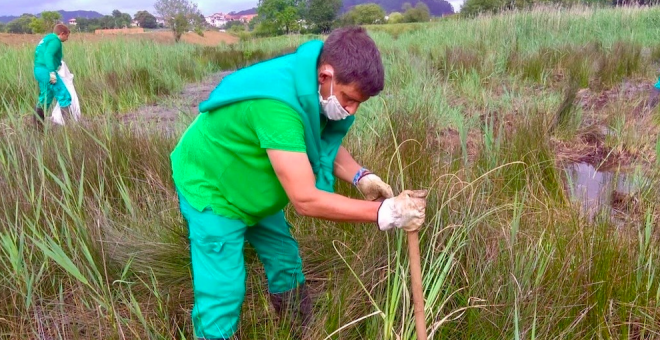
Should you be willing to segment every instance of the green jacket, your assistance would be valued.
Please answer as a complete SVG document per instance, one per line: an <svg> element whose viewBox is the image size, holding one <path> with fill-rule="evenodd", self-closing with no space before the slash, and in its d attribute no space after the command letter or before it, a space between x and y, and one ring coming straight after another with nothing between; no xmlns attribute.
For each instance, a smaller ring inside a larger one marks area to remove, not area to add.
<svg viewBox="0 0 660 340"><path fill-rule="evenodd" d="M35 67L39 66L47 69L51 72L55 72L61 66L62 56L62 43L58 36L52 33L45 36L36 47L35 54Z"/></svg>
<svg viewBox="0 0 660 340"><path fill-rule="evenodd" d="M317 64L323 45L322 41L314 40L305 43L299 47L295 53L268 60L237 71L225 77L211 94L208 99L199 105L200 112L208 112L223 106L240 101L254 99L272 99L284 102L300 114L305 128L305 139L308 157L315 175L317 188L329 192L333 192L335 178L333 173L335 157L344 137L350 128L354 120L352 116L340 121L326 121L325 117L321 118L321 107L319 102ZM326 125L321 129L321 119Z"/></svg>

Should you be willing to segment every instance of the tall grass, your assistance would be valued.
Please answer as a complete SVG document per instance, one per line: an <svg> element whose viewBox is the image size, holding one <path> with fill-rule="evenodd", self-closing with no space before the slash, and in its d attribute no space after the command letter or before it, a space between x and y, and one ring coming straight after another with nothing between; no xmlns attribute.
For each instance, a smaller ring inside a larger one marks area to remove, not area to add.
<svg viewBox="0 0 660 340"><path fill-rule="evenodd" d="M616 111L594 112L579 107L578 88L607 92L630 81L653 82L657 44L659 9L637 9L552 11L548 9L467 20L442 21L398 32L396 27L372 32L386 64L386 90L360 107L355 128L345 142L357 159L389 182L396 192L410 188L430 189L426 224L420 234L427 324L431 338L499 339L600 338L635 339L658 337L660 309L658 218L657 172L651 167L645 174L651 181L628 199L632 207L624 225L616 224L604 214L592 221L568 197L556 156L557 139L574 144L583 128L620 116L601 118L596 115L633 113L634 100L614 98ZM27 128L13 111L30 109L30 89L28 49L4 51L10 58L0 66L4 78L22 86L4 88L19 96L3 96L3 109L10 113L0 126L0 307L0 338L124 339L192 339L190 316L192 297L186 227L178 211L168 157L183 129L179 125L172 136L145 126L124 126L109 119L90 126L69 126L39 134ZM302 252L305 273L314 297L315 318L310 339L415 339L405 236L402 232L379 232L374 225L345 224L302 218L286 210ZM244 41L236 46L201 49L185 45L161 46L146 42L113 41L94 46L64 45L71 51L86 52L87 57L69 61L81 83L97 83L86 90L87 110L100 114L124 110L161 96L217 69L230 68L290 49L313 36ZM269 307L265 277L253 248L246 247L249 278L239 337L243 339L291 339L290 325L278 321ZM637 142L641 160L658 149L656 130L632 130L614 146L629 149ZM341 182L337 191L350 196L360 195L349 185ZM647 118L629 115L641 124L650 124ZM647 131L654 135L637 138Z"/></svg>

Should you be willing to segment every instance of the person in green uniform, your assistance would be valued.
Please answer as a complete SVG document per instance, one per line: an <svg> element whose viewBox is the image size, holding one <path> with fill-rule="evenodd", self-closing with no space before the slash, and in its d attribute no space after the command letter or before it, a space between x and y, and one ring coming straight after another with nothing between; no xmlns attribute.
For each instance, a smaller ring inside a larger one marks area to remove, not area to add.
<svg viewBox="0 0 660 340"><path fill-rule="evenodd" d="M408 190L394 197L391 187L379 177L357 163L341 143L354 121L354 116L360 104L381 92L384 86L384 69L378 48L363 28L349 27L333 31L325 41L314 40L304 43L293 53L252 65L227 75L199 107L200 114L187 129L171 154L173 180L178 193L180 209L188 225L191 256L194 299L192 318L195 336L202 339L228 339L237 331L245 292L246 274L243 253L245 240L254 247L265 269L270 299L280 317L292 317L300 325L295 328L304 331L312 315L312 303L306 288L298 246L282 210L290 202L299 215L334 221L375 223L380 230L399 228L410 231L419 229L425 220L426 190ZM353 183L366 199L352 199L333 192L335 178Z"/></svg>
<svg viewBox="0 0 660 340"><path fill-rule="evenodd" d="M37 126L42 126L45 116L44 112L49 109L53 99L57 100L61 108L64 117L69 116L69 107L71 104L71 98L70 94L62 80L57 73L62 61L63 54L62 49L62 43L68 40L70 33L68 27L62 24L58 24L54 26L53 33L48 34L39 42L35 50L34 61L34 75L39 87L39 96L38 103L35 107L35 112L34 121Z"/></svg>

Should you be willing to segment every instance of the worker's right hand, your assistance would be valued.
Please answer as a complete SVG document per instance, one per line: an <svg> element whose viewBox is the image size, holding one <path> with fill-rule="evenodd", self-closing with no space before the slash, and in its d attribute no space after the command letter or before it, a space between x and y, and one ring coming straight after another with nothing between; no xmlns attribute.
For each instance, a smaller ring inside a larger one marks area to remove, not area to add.
<svg viewBox="0 0 660 340"><path fill-rule="evenodd" d="M388 230L394 228L398 228L403 229L409 232L420 229L425 219L425 213L427 190L405 190L396 197L385 199L380 206L378 213L378 225L380 230Z"/></svg>
<svg viewBox="0 0 660 340"><path fill-rule="evenodd" d="M58 81L57 80L55 72L50 72L50 83L52 84L54 84Z"/></svg>

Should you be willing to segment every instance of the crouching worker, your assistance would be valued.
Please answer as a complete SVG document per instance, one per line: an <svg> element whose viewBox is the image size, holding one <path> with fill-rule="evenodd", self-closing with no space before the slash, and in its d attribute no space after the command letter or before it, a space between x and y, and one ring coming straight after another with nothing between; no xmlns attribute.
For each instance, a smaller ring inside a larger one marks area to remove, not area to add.
<svg viewBox="0 0 660 340"><path fill-rule="evenodd" d="M44 112L49 110L53 99L57 100L62 110L63 117L68 118L70 115L71 96L64 83L57 73L57 71L61 65L63 55L62 48L62 43L68 40L70 31L64 24L57 24L54 28L52 33L47 35L40 41L35 50L34 69L34 76L38 83L40 93L38 103L35 108L35 113L34 120L36 125L41 127L45 118Z"/></svg>
<svg viewBox="0 0 660 340"><path fill-rule="evenodd" d="M298 246L282 210L290 202L300 215L327 220L373 224L382 231L398 228L413 230L420 228L425 218L426 190L405 191L395 198L389 185L357 163L341 143L352 124L359 105L382 90L384 86L384 70L378 48L363 28L352 27L334 30L324 42L316 40L302 44L294 53L250 66L225 77L205 101L200 104L200 114L188 128L171 154L173 178L179 197L180 209L188 224L191 251L194 300L192 319L196 337L203 339L229 339L237 331L245 292L246 273L243 251L245 239L253 246L265 268L270 299L280 317L295 316L297 334L311 323L312 303L306 288ZM367 200L353 199L332 192L336 178L354 184Z"/></svg>

